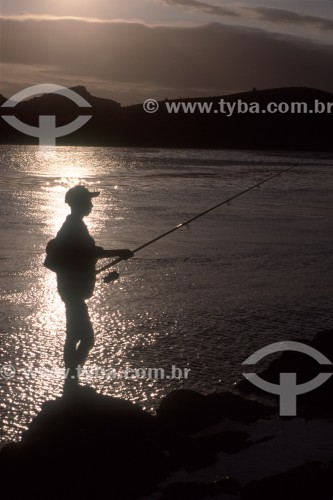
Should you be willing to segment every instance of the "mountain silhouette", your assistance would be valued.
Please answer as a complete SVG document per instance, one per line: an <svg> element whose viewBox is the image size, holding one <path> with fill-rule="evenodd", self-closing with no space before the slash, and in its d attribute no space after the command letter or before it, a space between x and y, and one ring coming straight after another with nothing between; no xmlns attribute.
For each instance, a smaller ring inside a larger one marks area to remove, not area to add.
<svg viewBox="0 0 333 500"><path fill-rule="evenodd" d="M303 104L314 110L316 100L324 107L333 102L333 94L312 88L297 87L256 90L223 96L164 100L158 102L159 108L156 113L147 113L143 108L143 103L123 107L116 101L91 95L83 85L71 88L89 103L91 107L80 108L69 99L57 94L47 94L29 99L20 103L14 108L0 108L0 115L14 115L22 121L34 126L38 126L40 115L55 115L58 127L74 121L80 115L92 115L90 121L80 129L70 135L57 139L57 145L116 146L192 148L212 148L286 150L332 151L333 145L330 135L333 106L331 112L311 113L298 113L286 112L286 106L294 102ZM271 102L284 106L282 113L262 113L238 112L229 116L220 112L220 99L238 107L239 100L250 108L251 103L258 103L263 110ZM21 134L0 118L0 144L38 144L38 139ZM174 105L192 105L210 103L213 110L209 113L200 112L198 108L193 112L168 113L167 106ZM0 95L0 106L6 100Z"/></svg>

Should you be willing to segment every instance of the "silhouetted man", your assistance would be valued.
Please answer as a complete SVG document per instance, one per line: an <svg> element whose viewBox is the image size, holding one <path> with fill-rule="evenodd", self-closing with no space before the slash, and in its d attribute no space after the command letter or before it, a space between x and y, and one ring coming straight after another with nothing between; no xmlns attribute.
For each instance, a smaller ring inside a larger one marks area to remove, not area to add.
<svg viewBox="0 0 333 500"><path fill-rule="evenodd" d="M90 320L87 306L85 301L93 295L96 279L95 265L100 258L117 256L126 259L133 256L132 252L126 249L116 250L106 250L96 245L94 240L89 234L87 227L83 221L84 217L89 215L93 207L91 199L101 194L97 192L90 192L83 185L78 185L68 190L64 201L70 206L71 211L55 238L48 243L46 250L47 255L44 265L57 273L57 279L58 291L66 306L66 338L64 350L64 357L65 367L70 378L77 377L77 367L83 365L94 342L94 333Z"/></svg>

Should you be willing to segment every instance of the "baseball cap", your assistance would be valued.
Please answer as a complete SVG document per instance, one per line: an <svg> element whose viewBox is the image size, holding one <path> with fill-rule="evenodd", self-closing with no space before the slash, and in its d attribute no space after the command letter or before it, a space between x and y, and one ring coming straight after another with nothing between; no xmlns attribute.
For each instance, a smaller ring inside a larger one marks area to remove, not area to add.
<svg viewBox="0 0 333 500"><path fill-rule="evenodd" d="M69 189L67 192L65 196L65 202L71 206L77 204L82 203L82 202L100 195L100 192L90 192L85 186L81 185L78 185Z"/></svg>

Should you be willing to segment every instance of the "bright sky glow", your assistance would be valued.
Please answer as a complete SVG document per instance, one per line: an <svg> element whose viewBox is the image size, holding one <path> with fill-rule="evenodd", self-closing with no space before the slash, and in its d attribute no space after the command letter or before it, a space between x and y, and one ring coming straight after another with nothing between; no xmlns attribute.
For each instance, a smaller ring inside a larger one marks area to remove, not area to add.
<svg viewBox="0 0 333 500"><path fill-rule="evenodd" d="M333 0L327 0L173 0L15 0L1 0L2 29L1 34L1 92L7 96L30 85L49 82L66 86L85 85L93 94L114 98L123 104L139 102L148 97L156 98L220 94L246 90L255 86L259 88L294 85L318 87L329 91L333 90L333 80L330 75L333 47Z"/></svg>

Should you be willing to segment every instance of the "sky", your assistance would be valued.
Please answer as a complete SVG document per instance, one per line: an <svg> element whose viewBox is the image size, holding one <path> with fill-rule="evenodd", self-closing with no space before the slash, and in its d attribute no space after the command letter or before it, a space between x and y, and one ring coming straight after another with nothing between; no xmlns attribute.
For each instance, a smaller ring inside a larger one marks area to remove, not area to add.
<svg viewBox="0 0 333 500"><path fill-rule="evenodd" d="M221 95L250 90L254 87L258 89L287 86L309 86L333 92L333 0L247 0L241 1L217 0L0 0L0 17L1 93L7 97L31 85L42 83L60 84L67 87L83 85L94 95L115 99L123 105L138 103L148 98L160 99L179 97Z"/></svg>

